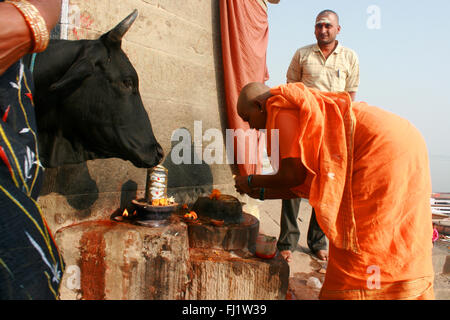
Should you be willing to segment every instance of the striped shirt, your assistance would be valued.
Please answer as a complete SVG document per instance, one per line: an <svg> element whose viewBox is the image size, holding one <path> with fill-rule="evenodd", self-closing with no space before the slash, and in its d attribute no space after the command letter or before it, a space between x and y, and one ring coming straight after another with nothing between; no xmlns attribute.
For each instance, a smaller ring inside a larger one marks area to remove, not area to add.
<svg viewBox="0 0 450 320"><path fill-rule="evenodd" d="M338 43L337 47L331 55L326 59L317 44L306 46L299 49L295 52L287 72L287 82L302 82L308 87L314 88L323 91L339 92L343 91L350 92L357 92L359 84L359 62L357 54L352 50L343 46Z"/></svg>

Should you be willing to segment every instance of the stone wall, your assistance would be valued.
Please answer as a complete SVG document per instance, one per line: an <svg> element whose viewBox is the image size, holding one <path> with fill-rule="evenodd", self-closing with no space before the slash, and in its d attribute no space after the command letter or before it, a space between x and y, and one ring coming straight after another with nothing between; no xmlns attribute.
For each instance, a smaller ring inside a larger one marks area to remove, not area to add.
<svg viewBox="0 0 450 320"><path fill-rule="evenodd" d="M64 2L66 6L57 33L72 40L83 39L95 39L112 28L136 8L139 13L137 20L125 36L122 45L138 73L140 82L140 92L151 121L155 135L162 146L166 155L163 165L169 169L169 194L175 194L178 202L188 202L203 192L209 192L214 186L225 192L233 193L232 166L225 164L198 164L174 165L171 161L171 148L178 142L171 142L172 132L179 128L186 128L194 138L194 121L201 121L202 133L209 128L216 128L225 133L226 122L221 55L220 34L219 1L181 0L153 0L95 1L69 0ZM144 196L146 170L134 167L130 162L117 159L92 160L85 163L46 170L44 187L39 201L50 227L53 231L78 222L107 218L119 207L123 208L132 198ZM200 156L210 142L205 141L202 146L198 144L191 151ZM224 145L223 139L217 143Z"/></svg>

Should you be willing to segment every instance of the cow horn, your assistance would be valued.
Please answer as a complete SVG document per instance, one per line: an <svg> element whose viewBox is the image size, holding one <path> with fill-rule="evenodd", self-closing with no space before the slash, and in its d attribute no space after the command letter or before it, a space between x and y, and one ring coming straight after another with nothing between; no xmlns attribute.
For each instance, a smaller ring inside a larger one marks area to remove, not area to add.
<svg viewBox="0 0 450 320"><path fill-rule="evenodd" d="M136 9L122 21L113 29L108 33L108 39L112 41L113 42L121 42L122 38L129 29L134 22L138 14L138 10Z"/></svg>

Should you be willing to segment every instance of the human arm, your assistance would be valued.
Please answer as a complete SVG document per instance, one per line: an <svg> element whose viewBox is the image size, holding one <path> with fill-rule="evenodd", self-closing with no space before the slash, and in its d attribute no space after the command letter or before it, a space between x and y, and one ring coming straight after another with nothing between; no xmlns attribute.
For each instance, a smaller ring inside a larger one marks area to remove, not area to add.
<svg viewBox="0 0 450 320"><path fill-rule="evenodd" d="M248 180L248 176L239 176L235 178L235 183L236 191L242 194L248 194L251 198L259 199L260 197L261 188L264 188L264 199L290 199L298 197L291 189L300 185L303 184L306 178L306 170L302 163L300 158L287 158L281 160L280 167L277 173L273 175L252 175L250 186Z"/></svg>
<svg viewBox="0 0 450 320"><path fill-rule="evenodd" d="M300 62L300 50L297 50L292 58L286 74L286 82L289 83L301 82L302 78L302 74Z"/></svg>
<svg viewBox="0 0 450 320"><path fill-rule="evenodd" d="M236 178L236 190L241 193L245 193L253 197L259 198L259 194L260 188L265 188L264 199L289 199L299 197L289 190L303 184L306 178L306 169L303 165L300 156L300 151L298 131L298 127L301 125L299 115L296 111L290 110L281 110L276 114L275 128L278 128L278 140L274 137L271 142L271 149L272 151L271 158L278 157L281 159L278 171L272 175L253 175L249 185L247 176ZM276 148L272 148L276 143L279 147L278 152L274 155Z"/></svg>
<svg viewBox="0 0 450 320"><path fill-rule="evenodd" d="M294 193L289 189L282 189L264 188L263 194L261 194L261 188L253 188L247 195L255 199L261 199L261 195L263 197L262 200L280 199L285 200L294 199L299 197L298 195ZM245 192L240 192L241 194L245 194Z"/></svg>
<svg viewBox="0 0 450 320"><path fill-rule="evenodd" d="M4 73L9 67L23 56L31 51L33 42L32 34L23 16L18 9L9 3L1 2L0 5L0 75ZM37 8L46 23L46 26L49 31L55 26L59 19L61 6L61 0L29 0L29 2Z"/></svg>
<svg viewBox="0 0 450 320"><path fill-rule="evenodd" d="M353 102L354 100L355 102L356 96L356 92L348 92Z"/></svg>
<svg viewBox="0 0 450 320"><path fill-rule="evenodd" d="M359 61L357 56L355 52L352 58L352 63L349 72L349 74L346 80L346 86L345 91L349 93L352 99L352 101L355 101L356 97L356 93L358 89L359 85L360 78Z"/></svg>

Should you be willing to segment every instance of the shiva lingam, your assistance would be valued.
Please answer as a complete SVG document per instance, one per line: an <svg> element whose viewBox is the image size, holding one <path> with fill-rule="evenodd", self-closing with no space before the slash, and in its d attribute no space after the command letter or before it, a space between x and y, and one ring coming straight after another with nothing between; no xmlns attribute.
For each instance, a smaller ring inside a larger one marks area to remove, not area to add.
<svg viewBox="0 0 450 320"><path fill-rule="evenodd" d="M168 198L167 193L168 172L167 169L160 165L148 170L147 171L145 195L143 199L134 199L131 201L134 208L133 214L131 216L125 208L124 212L121 217L114 217L118 221L127 220L136 224L151 227L157 227L167 225L173 212L177 211L178 205L172 196Z"/></svg>
<svg viewBox="0 0 450 320"><path fill-rule="evenodd" d="M132 204L136 207L137 215L137 223L142 225L155 227L167 224L172 213L178 208L178 204L175 202L173 197L168 198L167 195L168 171L161 164L151 169L147 170L147 174L145 195L144 199L136 199L132 200Z"/></svg>

